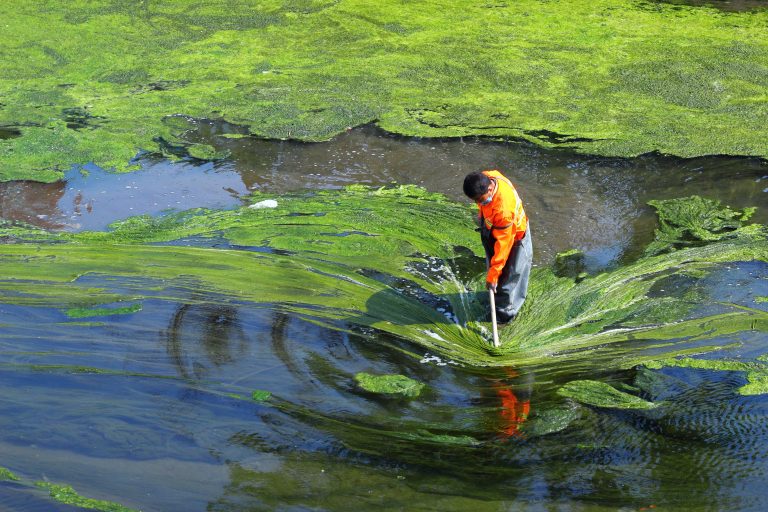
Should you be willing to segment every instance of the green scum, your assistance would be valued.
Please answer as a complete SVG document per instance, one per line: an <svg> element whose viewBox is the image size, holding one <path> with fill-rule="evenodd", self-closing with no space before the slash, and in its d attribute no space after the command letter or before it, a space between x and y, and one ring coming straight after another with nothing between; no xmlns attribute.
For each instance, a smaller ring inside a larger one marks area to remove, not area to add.
<svg viewBox="0 0 768 512"><path fill-rule="evenodd" d="M141 151L203 159L222 159L226 153L187 137L198 119L221 119L240 125L253 137L323 141L351 127L373 122L393 133L425 137L478 136L523 139L546 147L567 147L583 153L628 157L653 151L682 156L715 154L768 156L766 129L768 82L768 41L764 36L768 11L728 13L711 8L610 0L515 1L490 3L453 0L431 2L364 2L360 0L216 0L191 4L183 0L142 3L101 0L12 2L3 13L3 53L0 59L0 180L23 179L54 181L72 166L92 162L104 168L132 170L131 160Z"/></svg>

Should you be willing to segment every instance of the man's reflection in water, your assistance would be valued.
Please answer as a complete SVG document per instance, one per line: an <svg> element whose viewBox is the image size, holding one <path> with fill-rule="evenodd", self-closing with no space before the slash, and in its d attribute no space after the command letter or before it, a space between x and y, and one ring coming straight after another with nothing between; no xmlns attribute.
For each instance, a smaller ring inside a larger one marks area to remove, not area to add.
<svg viewBox="0 0 768 512"><path fill-rule="evenodd" d="M212 304L184 304L178 308L171 320L166 336L167 342L166 349L182 378L204 378L211 371L211 366L219 367L235 361L238 356L245 353L247 339L243 328L238 317L238 311L236 307Z"/></svg>
<svg viewBox="0 0 768 512"><path fill-rule="evenodd" d="M504 372L507 378L497 382L492 386L501 402L500 416L501 422L501 431L505 437L524 437L521 428L528 418L530 411L530 399L533 382L533 373L526 373L522 378L517 371L510 367L504 367Z"/></svg>

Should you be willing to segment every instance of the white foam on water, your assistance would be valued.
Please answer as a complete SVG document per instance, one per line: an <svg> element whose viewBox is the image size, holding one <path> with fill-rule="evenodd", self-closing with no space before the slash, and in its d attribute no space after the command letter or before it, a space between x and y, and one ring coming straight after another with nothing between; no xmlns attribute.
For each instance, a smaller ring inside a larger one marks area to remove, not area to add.
<svg viewBox="0 0 768 512"><path fill-rule="evenodd" d="M424 364L428 364L433 363L437 366L445 366L449 365L454 366L462 366L462 365L453 360L443 361L439 356L428 354L430 353L426 353L420 361L420 363Z"/></svg>
<svg viewBox="0 0 768 512"><path fill-rule="evenodd" d="M252 209L275 208L279 205L277 201L272 199L268 199L253 204L248 207Z"/></svg>

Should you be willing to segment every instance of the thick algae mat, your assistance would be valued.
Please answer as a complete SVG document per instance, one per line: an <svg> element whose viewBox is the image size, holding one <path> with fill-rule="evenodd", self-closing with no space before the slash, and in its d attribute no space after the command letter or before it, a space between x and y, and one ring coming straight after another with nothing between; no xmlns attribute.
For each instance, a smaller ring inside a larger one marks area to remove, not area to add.
<svg viewBox="0 0 768 512"><path fill-rule="evenodd" d="M478 256L466 248L478 248L469 208L413 186L375 189L355 186L343 190L278 197L253 196L254 206L273 205L277 207L244 207L227 211L194 210L158 218L136 217L114 224L108 232L54 233L6 225L2 233L7 242L0 251L4 273L0 286L6 304L57 308L68 317L84 321L140 313L146 300L194 301L197 294L220 304L247 302L257 307L272 307L335 329L373 328L455 361L470 365L569 368L590 367L626 369L662 357L721 349L717 343L744 331L766 331L768 318L758 299L748 305L719 302L701 283L708 274L729 262L768 261L766 227L746 222L753 210L736 211L699 197L654 202L662 220L652 251L632 264L592 276L558 277L551 268L536 269L521 317L501 332L502 348L489 348L487 324L479 321L486 309L479 287Z"/></svg>
<svg viewBox="0 0 768 512"><path fill-rule="evenodd" d="M323 141L351 126L372 122L394 133L433 137L476 135L522 138L545 146L562 146L593 154L628 156L654 151L682 156L717 154L767 156L765 122L768 85L768 44L764 34L768 11L737 13L706 8L614 0L549 2L530 0L489 4L461 1L423 3L304 0L255 2L79 2L13 3L4 12L2 58L0 62L0 178L52 181L71 165L92 162L106 168L128 169L132 158L141 150L207 159L223 157L210 145L189 143L184 137L191 119L218 118L243 125L255 136Z"/></svg>

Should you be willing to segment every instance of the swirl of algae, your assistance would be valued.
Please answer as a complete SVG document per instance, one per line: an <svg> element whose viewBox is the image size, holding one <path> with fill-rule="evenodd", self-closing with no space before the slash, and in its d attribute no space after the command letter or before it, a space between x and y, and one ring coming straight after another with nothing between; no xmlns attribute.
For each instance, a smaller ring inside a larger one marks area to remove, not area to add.
<svg viewBox="0 0 768 512"><path fill-rule="evenodd" d="M432 137L476 135L524 139L546 147L569 147L588 154L632 156L652 151L683 156L714 154L767 156L766 106L768 47L764 33L768 12L726 13L707 7L654 5L618 0L519 0L491 5L467 0L440 0L426 9L420 2L360 2L356 0L215 0L193 3L176 0L149 3L59 0L43 2L10 2L3 14L4 47L0 67L0 179L56 180L71 165L90 163L129 171L131 159L141 150L209 159L225 156L214 145L198 143L184 133L199 119L224 119L259 137L326 140L352 126L373 122L393 133Z"/></svg>
<svg viewBox="0 0 768 512"><path fill-rule="evenodd" d="M2 245L0 257L7 275L0 282L4 302L58 308L64 311L123 301L141 302L143 296L180 301L179 291L192 289L219 294L206 300L234 300L271 305L334 329L344 325L368 326L395 335L420 347L466 364L549 367L561 371L592 367L623 369L665 357L716 350L718 346L705 343L751 330L768 331L768 312L724 303L718 311L697 312L697 307L710 302L693 286L681 296L658 293L657 284L679 275L696 280L724 262L768 260L768 244L765 226L745 224L745 214L727 237L701 245L643 257L629 265L577 280L556 276L551 268L537 268L532 277L529 298L519 318L501 332L502 348L493 351L487 340L487 325L478 321L484 310L479 294L481 263L476 279L459 279L452 264L462 246L479 250L469 208L413 186L373 189L358 186L340 190L275 197L256 195L254 202L269 198L279 200L276 209L194 210L158 218L136 217L114 224L108 232L54 233L7 225L0 234L16 242ZM451 305L453 317L449 319L430 304L396 286L403 282ZM143 277L122 285L132 293L125 297L82 277ZM687 204L695 211L700 200L693 198L655 204L672 229L671 212Z"/></svg>

